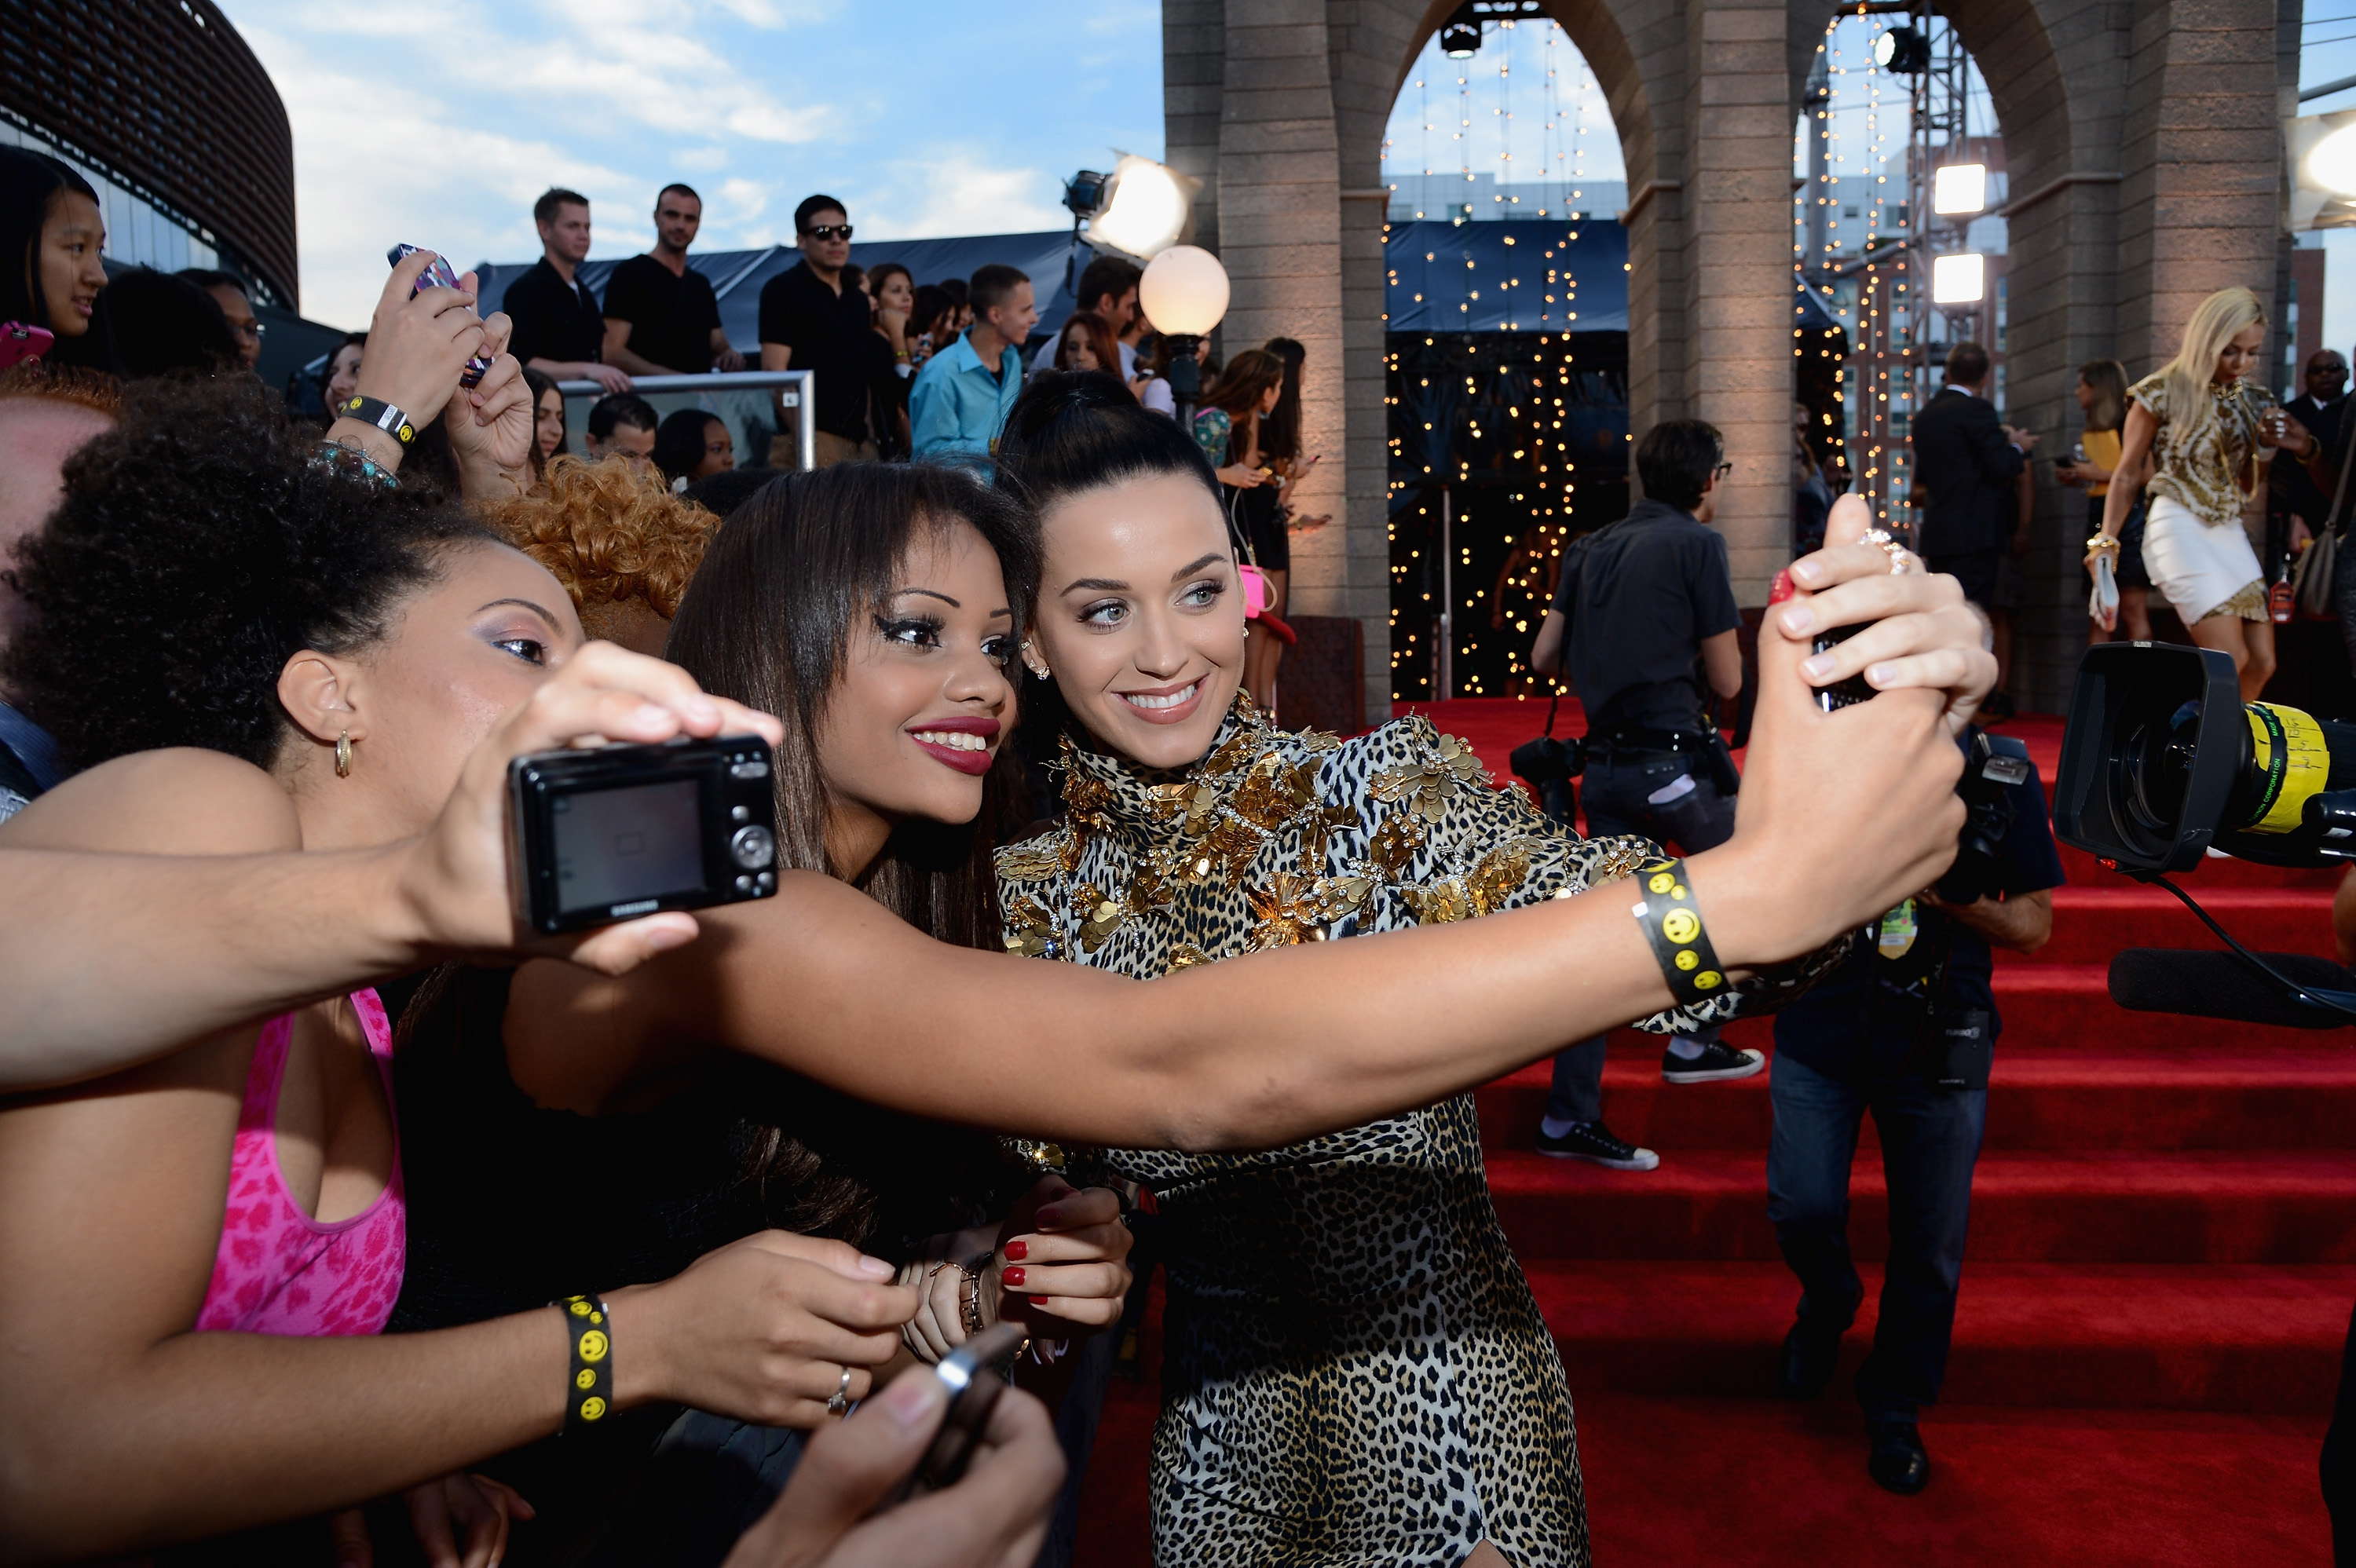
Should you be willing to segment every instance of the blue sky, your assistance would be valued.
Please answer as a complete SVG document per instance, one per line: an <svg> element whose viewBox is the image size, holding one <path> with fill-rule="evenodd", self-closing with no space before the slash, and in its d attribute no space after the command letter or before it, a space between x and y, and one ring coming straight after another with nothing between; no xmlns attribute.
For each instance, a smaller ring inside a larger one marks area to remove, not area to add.
<svg viewBox="0 0 2356 1568"><path fill-rule="evenodd" d="M1078 167L1109 168L1110 147L1159 158L1163 147L1159 0L1013 0L987 10L934 0L220 0L273 78L294 126L304 314L338 325L364 326L383 283L386 248L402 240L447 251L458 264L537 255L530 203L552 183L592 197L597 256L631 254L650 244L653 194L672 178L693 184L706 198L701 248L723 250L791 240L793 206L818 189L845 199L862 239L1025 231L1066 225L1060 182Z"/></svg>
<svg viewBox="0 0 2356 1568"><path fill-rule="evenodd" d="M2304 91L2356 74L2356 0L2310 0L2300 59L2300 87ZM2302 244L2319 237L2327 254L2324 340L2345 355L2356 349L2356 229L2342 229L2302 238ZM2356 90L2347 90L2299 104L2301 115L2331 112L2356 107Z"/></svg>

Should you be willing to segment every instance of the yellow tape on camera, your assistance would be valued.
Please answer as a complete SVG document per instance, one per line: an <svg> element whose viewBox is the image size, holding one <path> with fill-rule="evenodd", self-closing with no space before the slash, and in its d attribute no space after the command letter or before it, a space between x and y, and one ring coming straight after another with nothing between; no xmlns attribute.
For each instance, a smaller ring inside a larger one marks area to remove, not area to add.
<svg viewBox="0 0 2356 1568"><path fill-rule="evenodd" d="M2305 803L2328 786L2330 763L2329 747L2319 725L2305 711L2285 706L2253 703L2246 709L2253 738L2254 763L2266 780L2257 808L2243 830L2265 834L2286 834L2303 826Z"/></svg>

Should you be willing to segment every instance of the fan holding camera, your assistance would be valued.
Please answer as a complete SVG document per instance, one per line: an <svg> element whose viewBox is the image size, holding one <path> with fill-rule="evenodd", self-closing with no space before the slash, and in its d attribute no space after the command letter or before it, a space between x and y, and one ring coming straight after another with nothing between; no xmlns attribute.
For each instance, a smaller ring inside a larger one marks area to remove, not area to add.
<svg viewBox="0 0 2356 1568"><path fill-rule="evenodd" d="M1915 1423L1919 1405L1936 1400L1952 1334L1974 1171L1984 1129L1992 1045L2001 1027L1991 989L1993 947L2030 954L2051 934L2051 889L2065 880L2036 771L2021 743L1970 727L1959 738L1968 760L1956 789L1968 812L1954 865L1937 883L1871 923L1842 965L1776 1019L1772 1138L1767 1166L1770 1218L1804 1293L1782 1353L1779 1380L1790 1397L1811 1398L1826 1385L1863 1294L1847 1236L1849 1179L1863 1114L1875 1117L1889 1194L1890 1247L1873 1349L1855 1379L1870 1443L1869 1470L1889 1490L1912 1495L1928 1483L1931 1465Z"/></svg>

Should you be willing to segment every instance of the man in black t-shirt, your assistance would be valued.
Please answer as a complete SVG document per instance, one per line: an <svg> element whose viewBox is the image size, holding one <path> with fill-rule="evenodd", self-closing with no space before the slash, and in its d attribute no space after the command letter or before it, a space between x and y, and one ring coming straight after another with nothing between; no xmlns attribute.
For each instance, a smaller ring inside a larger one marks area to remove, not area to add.
<svg viewBox="0 0 2356 1568"><path fill-rule="evenodd" d="M1854 1380L1869 1433L1869 1472L1886 1488L1910 1496L1927 1484L1931 1467L1915 1422L1920 1405L1936 1400L1952 1336L1973 1175L1986 1123L1986 1069L2000 1026L1991 989L1992 945L2034 953L2051 933L2051 890L2064 880L2041 786L2030 764L2027 780L2005 788L2009 816L1991 865L1959 862L1955 870L1995 891L1961 904L1926 890L1866 927L1846 960L1774 1019L1776 1058L1769 1089L1775 1116L1767 1168L1770 1219L1804 1293L1782 1351L1781 1378L1787 1395L1811 1398L1827 1383L1863 1294L1847 1235L1850 1177L1862 1117L1869 1109L1877 1127L1889 1198L1889 1252L1872 1351Z"/></svg>
<svg viewBox="0 0 2356 1568"><path fill-rule="evenodd" d="M1711 696L1731 699L1740 691L1740 613L1734 602L1724 539L1710 528L1726 465L1720 432L1699 420L1657 424L1639 443L1634 462L1645 495L1622 519L1579 540L1565 558L1556 597L1531 651L1534 669L1568 674L1586 710L1588 759L1584 779L1588 833L1592 837L1637 835L1687 856L1718 847L1731 837L1738 779L1708 711ZM1601 1122L1600 1084L1605 1046L1600 1038L1559 1052L1537 1151L1625 1169L1654 1169L1659 1157L1615 1137ZM1751 1077L1765 1065L1762 1052L1727 1047L1713 1028L1671 1038L1662 1062L1665 1083L1699 1083Z"/></svg>
<svg viewBox="0 0 2356 1568"><path fill-rule="evenodd" d="M875 350L869 296L844 280L852 230L841 200L816 194L799 204L794 216L802 261L766 283L759 297L760 366L765 370L801 369L815 372L816 466L878 456L870 411L870 360ZM790 466L790 455L772 453L772 466Z"/></svg>
<svg viewBox="0 0 2356 1568"><path fill-rule="evenodd" d="M701 197L689 187L673 183L660 192L654 216L659 237L653 251L621 262L608 280L604 305L604 361L636 376L703 374L714 368L734 372L744 368L744 358L727 342L709 280L687 265L687 253L701 226Z"/></svg>
<svg viewBox="0 0 2356 1568"><path fill-rule="evenodd" d="M513 323L509 348L527 368L537 369L557 380L594 380L609 394L630 391L630 378L618 368L602 363L604 325L599 302L577 275L591 246L591 218L588 198L570 189L552 187L537 200L532 212L543 249L543 259L509 284L500 304Z"/></svg>

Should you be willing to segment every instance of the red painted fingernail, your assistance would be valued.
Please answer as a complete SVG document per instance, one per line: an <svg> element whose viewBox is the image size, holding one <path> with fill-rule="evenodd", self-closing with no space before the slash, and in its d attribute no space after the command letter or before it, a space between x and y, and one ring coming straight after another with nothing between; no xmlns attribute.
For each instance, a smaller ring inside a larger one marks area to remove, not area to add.
<svg viewBox="0 0 2356 1568"><path fill-rule="evenodd" d="M1778 571L1772 581L1769 602L1770 606L1783 603L1794 595L1794 590L1789 570Z"/></svg>
<svg viewBox="0 0 2356 1568"><path fill-rule="evenodd" d="M1002 1272L1002 1279L1005 1285L1011 1288L1019 1287L1023 1285L1026 1271L1021 1267L1007 1267Z"/></svg>
<svg viewBox="0 0 2356 1568"><path fill-rule="evenodd" d="M1018 1261L1027 1257L1027 1242L1017 1240L1006 1243L1003 1255L1010 1261Z"/></svg>
<svg viewBox="0 0 2356 1568"><path fill-rule="evenodd" d="M1035 1307L1044 1307L1049 1306L1049 1297L1034 1296L1029 1297L1030 1304Z"/></svg>

